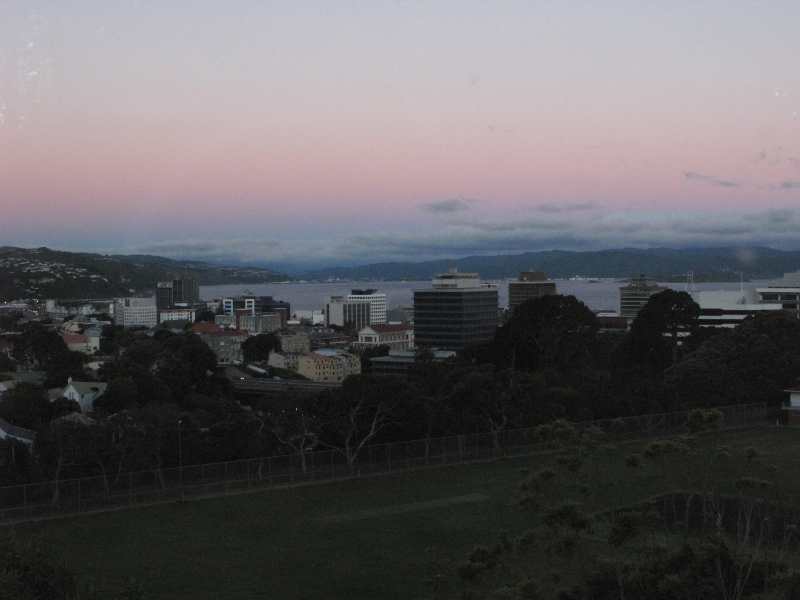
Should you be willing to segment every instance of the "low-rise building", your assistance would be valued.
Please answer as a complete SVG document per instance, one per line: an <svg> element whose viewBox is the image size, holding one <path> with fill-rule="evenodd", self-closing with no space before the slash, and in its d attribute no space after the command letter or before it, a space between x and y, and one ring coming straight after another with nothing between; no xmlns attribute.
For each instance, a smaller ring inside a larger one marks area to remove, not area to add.
<svg viewBox="0 0 800 600"><path fill-rule="evenodd" d="M700 306L699 326L704 327L712 327L733 328L749 317L762 313L784 311L784 305L780 302L770 303L763 303L756 289L749 288L736 291L724 290L700 291L691 293L693 300Z"/></svg>
<svg viewBox="0 0 800 600"><path fill-rule="evenodd" d="M107 387L107 383L97 382L91 382L75 381L70 377L63 391L62 397L72 400L78 403L82 412L89 412L93 411L95 402L105 391Z"/></svg>
<svg viewBox="0 0 800 600"><path fill-rule="evenodd" d="M234 315L223 314L219 314L214 316L214 323L220 327L233 328L235 327L236 319Z"/></svg>
<svg viewBox="0 0 800 600"><path fill-rule="evenodd" d="M255 335L265 333L272 333L280 330L282 326L282 319L279 313L259 313L251 315L241 315L238 319L238 328L244 330L248 331L251 335Z"/></svg>
<svg viewBox="0 0 800 600"><path fill-rule="evenodd" d="M88 339L85 335L77 333L67 333L61 336L68 350L88 354L89 350Z"/></svg>
<svg viewBox="0 0 800 600"><path fill-rule="evenodd" d="M277 352L273 351L269 353L268 366L279 369L293 371L297 371L299 362L299 358L304 354L295 353Z"/></svg>
<svg viewBox="0 0 800 600"><path fill-rule="evenodd" d="M349 353L332 349L321 349L299 357L297 371L301 375L313 381L341 383L349 375L356 375L361 373L361 365L359 357Z"/></svg>
<svg viewBox="0 0 800 600"><path fill-rule="evenodd" d="M358 341L353 345L361 350L383 346L387 346L391 350L400 351L413 349L414 345L414 332L412 326L401 324L385 324L381 325L372 325L361 329L358 334Z"/></svg>
<svg viewBox="0 0 800 600"><path fill-rule="evenodd" d="M279 337L281 352L285 353L304 354L311 351L311 340L309 335L303 332L293 332L289 333L281 333Z"/></svg>
<svg viewBox="0 0 800 600"><path fill-rule="evenodd" d="M189 307L171 307L173 308L159 309L158 316L159 323L164 323L170 321L183 321L194 322L196 315L196 309Z"/></svg>
<svg viewBox="0 0 800 600"><path fill-rule="evenodd" d="M412 351L394 351L385 356L370 358L370 368L372 373L378 375L394 375L405 376L413 368L417 361L417 355ZM440 362L452 359L457 355L455 351L435 350L430 354L433 361Z"/></svg>
<svg viewBox="0 0 800 600"><path fill-rule="evenodd" d="M241 364L243 361L242 345L249 335L247 331L232 329L225 329L216 324L203 322L194 324L191 330L195 333L204 341L214 353L219 364Z"/></svg>
<svg viewBox="0 0 800 600"><path fill-rule="evenodd" d="M770 304L780 304L782 309L796 317L800 318L800 271L785 274L782 278L771 281L764 287L755 288L759 303Z"/></svg>

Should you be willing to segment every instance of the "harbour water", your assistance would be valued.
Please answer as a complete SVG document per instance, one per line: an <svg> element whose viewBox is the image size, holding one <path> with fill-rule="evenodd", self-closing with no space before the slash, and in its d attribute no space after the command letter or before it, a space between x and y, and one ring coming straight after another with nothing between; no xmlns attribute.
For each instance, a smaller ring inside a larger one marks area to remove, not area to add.
<svg viewBox="0 0 800 600"><path fill-rule="evenodd" d="M413 305L413 290L430 287L430 281L349 282L315 283L280 283L249 285L235 285L201 286L200 293L202 299L207 300L249 293L257 295L272 296L277 299L290 302L293 310L320 310L330 295L345 295L353 289L375 288L387 294L388 307L409 306ZM602 310L617 311L619 303L619 287L625 284L620 280L556 280L558 293L569 295L574 295L592 309L597 311ZM737 290L741 285L737 282L705 282L693 284L693 289L698 291L709 290ZM508 280L486 281L498 285L500 307L506 307L508 300ZM682 291L686 289L686 283L661 283L661 285ZM754 286L760 282L751 282L744 285Z"/></svg>

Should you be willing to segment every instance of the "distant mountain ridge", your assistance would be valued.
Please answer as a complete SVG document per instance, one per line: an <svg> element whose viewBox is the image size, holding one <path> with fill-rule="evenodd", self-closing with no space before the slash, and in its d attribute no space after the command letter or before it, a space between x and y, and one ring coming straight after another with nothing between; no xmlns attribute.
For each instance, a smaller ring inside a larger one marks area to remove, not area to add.
<svg viewBox="0 0 800 600"><path fill-rule="evenodd" d="M142 255L108 255L59 251L44 247L32 249L0 246L0 301L19 298L96 298L117 296L154 288L157 281L169 279L181 275L197 278L201 285L240 284L256 284L291 279L286 275L259 267L219 266L196 261L175 260L156 256Z"/></svg>
<svg viewBox="0 0 800 600"><path fill-rule="evenodd" d="M762 279L778 277L787 272L800 270L800 251L784 251L763 247L722 247L718 248L673 249L667 248L637 249L629 248L592 251L567 251L557 250L533 252L511 255L473 256L456 259L442 259L419 262L385 262L353 267L339 267L315 270L303 274L303 278L317 280L337 279L364 280L417 280L430 278L451 268L469 272L478 272L484 279L498 279L516 277L520 271L533 270L544 271L552 278L585 277L603 277L624 278L640 274L667 281L685 278L688 272L692 271L696 280L719 281L739 280L740 272L745 279Z"/></svg>

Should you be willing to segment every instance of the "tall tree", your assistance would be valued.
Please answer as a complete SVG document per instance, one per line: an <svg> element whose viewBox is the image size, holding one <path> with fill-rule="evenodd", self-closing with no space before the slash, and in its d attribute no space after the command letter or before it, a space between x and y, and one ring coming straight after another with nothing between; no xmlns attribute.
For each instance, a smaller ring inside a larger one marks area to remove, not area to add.
<svg viewBox="0 0 800 600"><path fill-rule="evenodd" d="M280 345L279 340L275 334L260 334L248 337L242 345L242 349L244 360L248 362L268 361L270 352L280 350Z"/></svg>
<svg viewBox="0 0 800 600"><path fill-rule="evenodd" d="M593 312L584 304L573 296L551 295L526 301L516 309L507 324L499 329L495 341L496 364L515 369L534 370L550 368L567 371L582 367L592 360L589 351L597 331L597 320Z"/></svg>
<svg viewBox="0 0 800 600"><path fill-rule="evenodd" d="M396 377L378 377L367 375L349 376L340 389L322 393L318 400L319 413L323 423L324 435L319 439L322 444L338 452L344 457L349 468L353 470L360 454L368 444L374 442L383 431L393 424L397 408L406 389L404 382Z"/></svg>

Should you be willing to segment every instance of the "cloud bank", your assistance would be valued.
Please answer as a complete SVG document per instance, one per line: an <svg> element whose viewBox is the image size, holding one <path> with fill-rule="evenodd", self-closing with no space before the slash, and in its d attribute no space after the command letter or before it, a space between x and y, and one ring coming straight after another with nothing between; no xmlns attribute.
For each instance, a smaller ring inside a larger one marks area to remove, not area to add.
<svg viewBox="0 0 800 600"><path fill-rule="evenodd" d="M366 233L328 240L294 239L167 240L137 245L123 251L211 261L308 267L337 264L348 265L397 260L413 261L470 255L515 253L549 249L582 250L628 247L694 247L763 245L779 248L800 248L800 210L786 208L752 212L715 212L684 214L639 214L627 212L601 213L580 211L567 215L560 213L539 213L540 218L478 220L444 223L437 230Z"/></svg>
<svg viewBox="0 0 800 600"><path fill-rule="evenodd" d="M419 205L419 208L424 211L436 214L450 214L469 210L477 201L473 199L468 199L454 198L426 203Z"/></svg>
<svg viewBox="0 0 800 600"><path fill-rule="evenodd" d="M720 178L715 176L698 173L696 172L687 171L683 173L686 180L710 185L718 187L733 188L738 188L741 184L737 182Z"/></svg>

